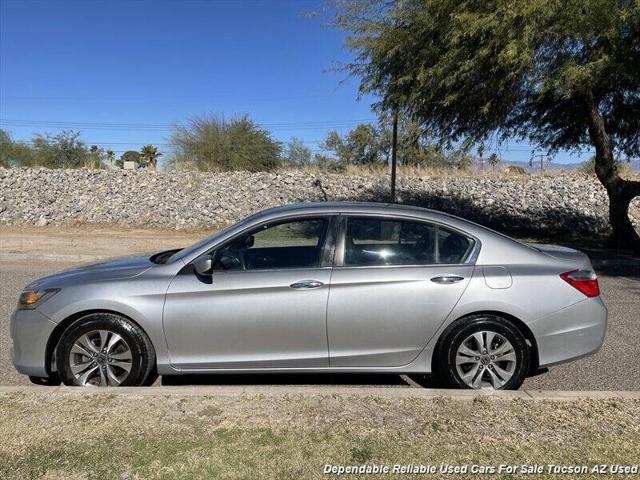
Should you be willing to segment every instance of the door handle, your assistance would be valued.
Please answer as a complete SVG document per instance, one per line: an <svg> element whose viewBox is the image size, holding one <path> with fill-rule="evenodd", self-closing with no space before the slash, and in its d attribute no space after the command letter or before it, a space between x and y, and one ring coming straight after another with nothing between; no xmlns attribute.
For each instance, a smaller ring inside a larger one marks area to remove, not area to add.
<svg viewBox="0 0 640 480"><path fill-rule="evenodd" d="M436 276L431 278L430 280L435 283L444 284L451 284L459 282L465 279L463 277L456 275L443 275L441 276Z"/></svg>
<svg viewBox="0 0 640 480"><path fill-rule="evenodd" d="M325 284L324 283L316 280L301 280L303 281L296 282L290 285L290 288L297 289L313 289L321 287Z"/></svg>

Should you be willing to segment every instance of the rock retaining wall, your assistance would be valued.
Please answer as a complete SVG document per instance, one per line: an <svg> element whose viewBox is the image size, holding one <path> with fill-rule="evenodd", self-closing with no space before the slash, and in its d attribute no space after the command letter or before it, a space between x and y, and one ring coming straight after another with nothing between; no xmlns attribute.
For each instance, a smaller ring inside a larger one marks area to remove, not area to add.
<svg viewBox="0 0 640 480"><path fill-rule="evenodd" d="M298 171L271 173L230 172L226 173L158 172L111 170L72 170L0 169L0 224L21 225L110 224L131 227L209 228L226 226L252 213L268 207L297 202L335 200L388 201L389 177L353 176L338 174L313 175ZM595 178L582 174L539 176L478 176L402 177L398 179L399 202L444 210L510 233L556 233L561 232L604 233L608 231L606 192ZM640 218L631 218L638 224Z"/></svg>

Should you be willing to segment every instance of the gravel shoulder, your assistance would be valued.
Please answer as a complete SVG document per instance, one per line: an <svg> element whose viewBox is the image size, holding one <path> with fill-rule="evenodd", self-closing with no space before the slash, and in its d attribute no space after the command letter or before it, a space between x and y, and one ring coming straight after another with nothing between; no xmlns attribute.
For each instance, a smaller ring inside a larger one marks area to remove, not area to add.
<svg viewBox="0 0 640 480"><path fill-rule="evenodd" d="M88 395L64 390L50 396L39 392L0 394L0 418L12 420L0 422L0 477L8 479L35 478L209 478L322 479L325 465L436 465L468 466L535 465L630 465L637 463L640 444L640 400L624 399L565 401L539 401L478 397L470 401L421 397L391 398L331 393L276 395L250 393L242 396L182 396ZM477 478L521 478L511 473L458 475ZM589 473L578 478L614 478L614 475ZM558 478L547 471L527 478ZM446 475L437 473L426 478L442 478Z"/></svg>

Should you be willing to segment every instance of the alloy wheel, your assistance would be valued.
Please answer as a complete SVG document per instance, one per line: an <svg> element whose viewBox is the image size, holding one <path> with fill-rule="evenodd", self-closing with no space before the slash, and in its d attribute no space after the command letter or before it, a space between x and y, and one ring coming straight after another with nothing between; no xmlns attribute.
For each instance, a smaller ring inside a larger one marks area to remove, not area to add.
<svg viewBox="0 0 640 480"><path fill-rule="evenodd" d="M90 331L81 335L75 340L69 355L69 365L72 373L79 385L86 386L118 386L128 377L132 367L132 355L131 348L123 338L113 331L100 329Z"/></svg>
<svg viewBox="0 0 640 480"><path fill-rule="evenodd" d="M498 389L504 387L514 375L517 364L517 357L513 345L501 334L487 330L474 333L466 338L457 349L455 362L458 375L467 386L475 389L488 388Z"/></svg>

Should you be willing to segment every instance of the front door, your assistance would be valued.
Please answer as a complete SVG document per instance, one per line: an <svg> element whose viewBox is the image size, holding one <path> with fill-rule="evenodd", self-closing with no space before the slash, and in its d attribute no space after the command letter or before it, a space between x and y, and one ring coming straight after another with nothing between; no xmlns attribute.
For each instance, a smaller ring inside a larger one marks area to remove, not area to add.
<svg viewBox="0 0 640 480"><path fill-rule="evenodd" d="M167 292L163 321L172 366L186 370L199 369L283 368L328 366L328 351L326 331L326 309L331 271L326 248L330 219L326 217L313 217L262 225L251 231L234 238L211 252L213 263L213 275L202 276L187 268L173 280Z"/></svg>
<svg viewBox="0 0 640 480"><path fill-rule="evenodd" d="M392 367L406 365L416 358L456 304L469 282L474 266L464 263L474 249L474 240L458 232L433 224L372 217L349 217L343 230L341 254L333 273L327 315L330 361L331 367Z"/></svg>

